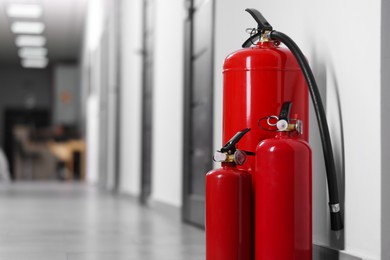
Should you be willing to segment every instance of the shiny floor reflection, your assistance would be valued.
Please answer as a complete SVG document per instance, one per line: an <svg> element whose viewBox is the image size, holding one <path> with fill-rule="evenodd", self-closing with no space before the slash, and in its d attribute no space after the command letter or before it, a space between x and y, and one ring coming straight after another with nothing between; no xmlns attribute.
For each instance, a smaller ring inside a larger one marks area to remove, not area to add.
<svg viewBox="0 0 390 260"><path fill-rule="evenodd" d="M0 260L130 260L204 260L204 231L182 223L177 210L168 210L158 207L142 207L133 199L100 192L94 187L80 184L60 183L17 183L12 185L0 184Z"/></svg>

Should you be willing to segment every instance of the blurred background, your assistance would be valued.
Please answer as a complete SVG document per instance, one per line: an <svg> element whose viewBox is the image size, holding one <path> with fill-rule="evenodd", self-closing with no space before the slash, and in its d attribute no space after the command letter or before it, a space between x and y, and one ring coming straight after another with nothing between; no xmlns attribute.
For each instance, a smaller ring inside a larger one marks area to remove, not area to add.
<svg viewBox="0 0 390 260"><path fill-rule="evenodd" d="M222 126L222 63L228 54L238 49L248 36L245 29L257 26L244 9L250 7L260 10L275 28L290 35L302 49L309 61L317 78L327 111L340 179L346 228L340 241L329 232L325 172L318 129L312 112L310 130L310 142L313 148L313 238L315 244L366 259L389 259L390 225L390 207L388 203L390 141L387 133L390 128L388 117L390 53L387 47L390 42L389 23L390 4L387 0L332 1L196 0L66 0L0 0L0 185L45 185L51 183L92 186L101 191L134 197L143 206L156 202L177 209L183 221L202 228L204 224L204 174L215 166L210 159L213 151L221 146Z"/></svg>
<svg viewBox="0 0 390 260"><path fill-rule="evenodd" d="M9 177L12 181L35 180L62 180L72 178L83 179L85 175L84 154L85 148L84 136L82 123L86 117L81 114L81 91L79 67L79 58L83 41L83 37L87 7L87 1L75 1L64 3L57 1L0 1L0 33L2 39L0 45L0 71L1 83L0 120L1 124L0 135L0 143L8 161ZM77 153L76 158L75 168L70 160L74 161L73 152ZM65 143L72 140L71 149Z"/></svg>

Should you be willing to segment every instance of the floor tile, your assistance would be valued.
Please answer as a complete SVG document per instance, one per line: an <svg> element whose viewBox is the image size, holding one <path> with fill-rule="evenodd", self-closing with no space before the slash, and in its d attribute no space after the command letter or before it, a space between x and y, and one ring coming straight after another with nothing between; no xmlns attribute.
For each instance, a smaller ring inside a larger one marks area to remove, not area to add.
<svg viewBox="0 0 390 260"><path fill-rule="evenodd" d="M0 184L0 260L87 260L91 259L96 260L204 260L204 231L200 229L182 223L178 211L176 215L167 211L161 211L154 207L144 207L139 205L137 200L100 191L96 187L78 183L59 183L55 182L45 183L24 182L7 185Z"/></svg>
<svg viewBox="0 0 390 260"><path fill-rule="evenodd" d="M67 255L63 253L46 253L40 252L42 253L12 253L4 254L0 253L0 260L67 260Z"/></svg>

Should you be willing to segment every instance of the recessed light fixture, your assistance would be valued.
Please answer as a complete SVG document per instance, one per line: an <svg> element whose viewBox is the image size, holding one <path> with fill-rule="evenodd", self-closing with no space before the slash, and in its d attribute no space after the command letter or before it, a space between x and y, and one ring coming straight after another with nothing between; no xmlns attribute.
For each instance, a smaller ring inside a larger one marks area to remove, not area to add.
<svg viewBox="0 0 390 260"><path fill-rule="evenodd" d="M18 4L14 3L16 4L9 4L6 11L8 16L10 17L17 18L38 18L42 16L43 10L42 6L41 5L33 4Z"/></svg>
<svg viewBox="0 0 390 260"><path fill-rule="evenodd" d="M15 43L17 47L26 47L24 46L33 47L41 47L45 45L46 43L46 39L44 36L38 35L20 35L15 38Z"/></svg>
<svg viewBox="0 0 390 260"><path fill-rule="evenodd" d="M48 59L46 58L40 58L38 59L22 59L21 63L24 68L44 68L46 67L48 63Z"/></svg>
<svg viewBox="0 0 390 260"><path fill-rule="evenodd" d="M16 21L18 22L13 22L11 26L11 31L16 34L40 34L44 31L45 27L45 24L41 22L24 22Z"/></svg>
<svg viewBox="0 0 390 260"><path fill-rule="evenodd" d="M42 58L47 56L48 51L46 48L40 47L22 47L24 48L20 48L18 52L20 58Z"/></svg>

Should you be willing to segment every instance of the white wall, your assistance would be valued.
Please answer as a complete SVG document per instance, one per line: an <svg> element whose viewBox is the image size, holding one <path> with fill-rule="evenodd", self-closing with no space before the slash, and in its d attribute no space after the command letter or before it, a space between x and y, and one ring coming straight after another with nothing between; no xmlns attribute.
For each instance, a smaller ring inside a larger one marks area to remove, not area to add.
<svg viewBox="0 0 390 260"><path fill-rule="evenodd" d="M107 189L112 190L117 188L116 176L118 168L117 165L119 153L117 146L117 140L119 122L117 112L118 114L119 86L118 68L119 58L119 45L118 43L119 39L118 35L120 30L119 25L120 17L116 14L120 12L120 6L118 5L118 1L113 1L109 0L109 12L106 31L107 39L107 62L106 66L107 70L107 95L106 99L107 119L107 137L106 141L107 145L106 153L107 161L106 172L108 176L106 185Z"/></svg>
<svg viewBox="0 0 390 260"><path fill-rule="evenodd" d="M87 17L85 28L85 33L83 41L83 49L81 54L82 86L82 99L85 105L86 129L87 154L86 163L86 178L89 183L98 183L99 147L99 94L101 81L100 80L100 45L101 36L103 31L103 25L105 17L104 6L103 0L94 0L88 2Z"/></svg>
<svg viewBox="0 0 390 260"><path fill-rule="evenodd" d="M115 50L116 46L114 29L118 29L120 36L120 92L120 134L119 169L120 181L119 192L138 196L140 192L141 111L142 83L141 77L142 73L142 0L134 0L130 1L124 0L113 2L109 0L90 0L89 2L82 58L82 73L83 99L85 103L87 150L87 180L92 183L99 183L101 187L112 189L114 185L114 169L113 164L117 162L112 155L115 151L114 127L108 127L107 137L102 136L102 129L98 128L103 124L115 124L115 106L117 77L116 65L117 59ZM119 28L113 28L116 26L114 4L120 3L121 20ZM110 172L104 174L99 167L99 156L107 156L107 166L104 167ZM108 122L100 122L106 119L103 115L103 109L108 109ZM108 97L101 97L103 88L108 88ZM107 82L102 82L102 72L109 76ZM104 147L104 142L100 137L107 138L108 146ZM103 62L103 55L107 55L107 60ZM107 106L103 108L102 102ZM107 42L104 37L109 37Z"/></svg>
<svg viewBox="0 0 390 260"><path fill-rule="evenodd" d="M117 35L120 29L118 25L119 18L116 14L118 1L106 0L90 0L88 3L87 16L84 33L83 46L81 53L81 64L80 68L81 82L81 96L82 104L80 110L79 117L85 121L85 129L87 144L87 180L92 183L98 183L100 187L103 187L110 190L116 189L116 181L117 145L116 141L117 127L118 73L118 58L117 53L118 43L118 39Z"/></svg>
<svg viewBox="0 0 390 260"><path fill-rule="evenodd" d="M154 76L153 117L153 136L152 197L155 200L177 206L181 206L182 201L182 165L183 111L183 49L184 43L183 39L184 11L183 0L159 1L155 1L156 6L155 25L155 37L156 41L154 55Z"/></svg>
<svg viewBox="0 0 390 260"><path fill-rule="evenodd" d="M181 0L175 0L166 2L156 1L155 25L154 64L153 70L154 76L153 96L152 159L152 199L158 201L177 206L181 206L182 168L182 127L183 73L183 37L184 7ZM122 1L122 57L121 84L122 88L121 131L121 191L135 195L139 195L140 191L141 120L142 74L142 58L141 54L142 46L142 0Z"/></svg>
<svg viewBox="0 0 390 260"><path fill-rule="evenodd" d="M380 91L380 1L338 1L334 0L326 1L317 0L313 1L261 1L257 0L229 1L216 0L215 83L215 148L220 147L222 112L222 63L227 54L238 49L247 36L244 32L245 27L255 27L255 21L243 10L248 7L256 8L262 12L274 28L290 35L302 49L312 66L321 86L321 91L325 97L331 132L336 154L341 157L343 153L340 141L344 138L345 160L345 230L340 239L345 239L345 253L371 259L381 259L381 208L380 204L381 196ZM343 246L343 242L336 240L334 235L329 232L329 226L323 162L316 124L313 116L311 116L310 139L314 154L313 177L313 216L314 240L316 244L339 248ZM342 161L339 160L338 168L343 169ZM362 32L369 32L367 39ZM340 125L340 117L343 121Z"/></svg>
<svg viewBox="0 0 390 260"><path fill-rule="evenodd" d="M142 74L142 58L141 54L142 50L142 0L133 0L129 1L123 0L121 8L122 25L120 31L122 39L121 44L121 130L120 173L120 191L134 195L139 195L140 191L141 147L141 120Z"/></svg>

